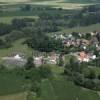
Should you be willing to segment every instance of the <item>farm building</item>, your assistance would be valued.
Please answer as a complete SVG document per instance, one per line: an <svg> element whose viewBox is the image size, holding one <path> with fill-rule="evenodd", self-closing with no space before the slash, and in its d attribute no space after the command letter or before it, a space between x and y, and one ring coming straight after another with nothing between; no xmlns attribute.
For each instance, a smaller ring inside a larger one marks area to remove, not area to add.
<svg viewBox="0 0 100 100"><path fill-rule="evenodd" d="M14 55L16 56L7 57L3 57L2 59L5 63L7 65L11 65L20 66L24 66L26 64L27 60L19 55L19 54Z"/></svg>

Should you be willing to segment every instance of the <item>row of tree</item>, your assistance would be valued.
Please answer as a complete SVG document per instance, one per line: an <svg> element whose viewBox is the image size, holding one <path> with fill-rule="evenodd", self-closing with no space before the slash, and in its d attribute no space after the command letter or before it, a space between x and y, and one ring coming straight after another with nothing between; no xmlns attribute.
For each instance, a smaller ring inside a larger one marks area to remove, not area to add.
<svg viewBox="0 0 100 100"><path fill-rule="evenodd" d="M89 68L88 69L88 64L86 63L79 63L74 60L76 59L71 58L69 64L68 62L65 66L65 70L64 71L65 75L66 75L71 78L71 79L76 85L83 86L83 87L95 90L100 90L99 86L100 88L100 74L97 76L94 70L95 69Z"/></svg>

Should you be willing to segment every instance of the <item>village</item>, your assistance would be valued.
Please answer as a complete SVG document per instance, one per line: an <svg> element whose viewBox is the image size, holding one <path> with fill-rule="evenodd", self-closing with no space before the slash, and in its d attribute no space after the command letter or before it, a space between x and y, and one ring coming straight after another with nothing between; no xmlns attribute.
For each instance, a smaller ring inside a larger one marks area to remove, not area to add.
<svg viewBox="0 0 100 100"><path fill-rule="evenodd" d="M57 40L57 39L61 40L63 45L64 45L64 52L60 53L58 51L58 53L54 51L49 53L43 52L34 51L32 54L34 64L38 67L44 64L55 64L53 65L59 64L60 60L64 61L62 62L65 63L66 63L65 56L68 55L76 57L78 62L89 62L94 60L99 59L100 53L100 32L96 31L88 33L80 33L74 32L70 34L66 34L58 33L51 35L51 37ZM11 56L3 57L2 59L5 63L9 65L9 64L13 65L22 66L26 64L27 60L28 59L24 57L24 53L22 56L20 53L15 53L17 54L13 54L13 56Z"/></svg>

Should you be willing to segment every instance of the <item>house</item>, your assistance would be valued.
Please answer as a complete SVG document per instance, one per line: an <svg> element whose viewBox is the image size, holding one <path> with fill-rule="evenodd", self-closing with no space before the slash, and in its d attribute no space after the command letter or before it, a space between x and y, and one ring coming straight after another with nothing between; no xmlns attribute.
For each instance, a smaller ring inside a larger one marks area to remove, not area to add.
<svg viewBox="0 0 100 100"><path fill-rule="evenodd" d="M91 44L93 44L97 45L99 42L97 38L96 37L92 37L91 40Z"/></svg>
<svg viewBox="0 0 100 100"><path fill-rule="evenodd" d="M92 60L95 60L97 58L96 55L95 55L92 53L87 53L84 51L82 51L78 53L77 58L80 62L88 62Z"/></svg>
<svg viewBox="0 0 100 100"><path fill-rule="evenodd" d="M90 33L92 37L93 36L94 36L98 33L95 31Z"/></svg>
<svg viewBox="0 0 100 100"><path fill-rule="evenodd" d="M59 54L54 53L56 52L52 52L46 56L45 55L41 56L33 56L34 62L34 63L37 67L42 65L43 64L57 64L59 60Z"/></svg>
<svg viewBox="0 0 100 100"><path fill-rule="evenodd" d="M43 56L38 56L40 57L34 57L34 63L37 67L42 65L43 63Z"/></svg>
<svg viewBox="0 0 100 100"><path fill-rule="evenodd" d="M78 59L80 62L89 62L89 58L87 54L83 51L82 50L79 54Z"/></svg>
<svg viewBox="0 0 100 100"><path fill-rule="evenodd" d="M26 64L27 60L19 55L19 54L14 55L16 56L12 56L8 57L10 56L6 57L3 57L2 59L5 63L6 65L10 65L23 66Z"/></svg>
<svg viewBox="0 0 100 100"><path fill-rule="evenodd" d="M49 53L51 54L46 58L46 63L49 64L57 64L59 60L59 55L54 52Z"/></svg>

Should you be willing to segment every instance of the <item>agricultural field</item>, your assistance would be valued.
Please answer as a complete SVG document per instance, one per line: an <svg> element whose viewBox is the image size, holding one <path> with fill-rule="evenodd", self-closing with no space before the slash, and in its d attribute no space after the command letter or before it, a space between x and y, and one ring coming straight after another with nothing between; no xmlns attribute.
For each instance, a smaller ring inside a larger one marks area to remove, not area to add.
<svg viewBox="0 0 100 100"><path fill-rule="evenodd" d="M10 24L13 19L19 19L28 18L37 19L39 17L35 16L11 16L5 17L7 16L3 17L0 17L0 23L6 23Z"/></svg>
<svg viewBox="0 0 100 100"><path fill-rule="evenodd" d="M0 0L0 2L26 2L31 0Z"/></svg>
<svg viewBox="0 0 100 100"><path fill-rule="evenodd" d="M32 2L37 1L50 1L48 0L0 0L0 2L25 2L34 1ZM51 0L53 1L55 0Z"/></svg>
<svg viewBox="0 0 100 100"><path fill-rule="evenodd" d="M99 92L97 92L77 86L72 82L68 80L64 77L60 77L59 76L63 71L63 69L62 68L58 68L58 66L52 66L51 69L52 67L52 72L59 77L55 77L53 79L49 80L47 79L42 81L41 86L41 97L40 95L37 99L37 97L31 95L31 93L29 96L27 89L25 91L24 86L26 83L23 79L23 77L18 75L17 77L15 74L15 73L10 74L8 73L4 74L6 73L0 73L0 100L27 100L28 97L28 100L98 100L100 99Z"/></svg>
<svg viewBox="0 0 100 100"><path fill-rule="evenodd" d="M0 100L27 100L27 93L25 92L21 93L19 93L8 95L4 96L0 96Z"/></svg>
<svg viewBox="0 0 100 100"><path fill-rule="evenodd" d="M37 19L36 18L38 17L34 16L16 16L8 17L10 16L6 17L0 17L0 23L12 23L10 22L14 19L16 19L29 18Z"/></svg>
<svg viewBox="0 0 100 100"><path fill-rule="evenodd" d="M3 5L7 5L18 4L19 3L20 5L21 1L23 3L37 5L42 5L51 6L55 8L59 8L68 9L79 9L84 8L82 7L92 4L90 3L86 4L82 3L72 3L68 2L67 4L64 0L6 0L8 1L4 0L0 0L2 6Z"/></svg>
<svg viewBox="0 0 100 100"><path fill-rule="evenodd" d="M51 81L47 80L44 80L41 85L42 92L42 96L43 100L100 100L100 96L96 92L86 89L75 86L74 84L69 81L66 80L62 78L60 79L55 79Z"/></svg>
<svg viewBox="0 0 100 100"><path fill-rule="evenodd" d="M69 2L76 3L100 3L100 1L98 0L63 0L67 3Z"/></svg>
<svg viewBox="0 0 100 100"><path fill-rule="evenodd" d="M59 8L68 9L80 9L84 7L85 6L86 6L91 4L86 4L78 3L74 4L76 3L66 3L62 0L57 0L59 1L53 0L55 1L47 1L41 2L43 1L38 2L34 2L33 4L38 5L46 5L51 6L55 8Z"/></svg>
<svg viewBox="0 0 100 100"><path fill-rule="evenodd" d="M7 72L9 73L5 72L2 72L1 70L0 75L0 96L14 94L18 93L23 92L27 89L24 88L24 86L26 83L26 81L25 81L23 76L19 75L17 75L14 73Z"/></svg>
<svg viewBox="0 0 100 100"><path fill-rule="evenodd" d="M35 97L33 94L28 97L28 93L30 88L30 85L29 80L28 82L19 70L18 70L17 74L15 72L11 71L11 72L4 69L2 69L6 71L4 73L0 68L0 100L100 100L100 92L93 91L76 85L71 81L67 80L67 76L62 75L64 72L64 67L60 67L56 65L51 65L50 67L53 74L53 78L51 79L43 79L40 85L39 89L41 89L41 95L38 96L40 97ZM89 2L88 4L83 2L79 2L77 1L73 3L73 1L71 0L71 2L66 0L0 0L0 5L1 5L7 5L8 9L7 10L6 6L2 7L1 8L5 10L3 13L1 9L0 16L0 23L11 24L11 22L12 20L18 18L16 19L31 18L36 19L40 18L38 16L43 10L41 6L44 6L44 10L45 9L45 6L50 7L68 9L70 9L68 13L69 15L69 12L74 11L71 9L75 9L78 11L85 6L93 4ZM10 44L14 45L10 48L8 48L0 49L0 62L1 66L3 64L2 57L8 56L12 54L13 53L20 53L24 54L25 58L31 57L35 49L31 48L30 48L25 44L22 43L25 41L29 34L28 33L27 37L19 39L14 41L15 42ZM69 28L61 27L62 30L58 31L57 33L61 32L64 33L68 34L74 32L82 32L82 33L86 32L90 32L96 30L100 30L100 24L96 24L88 26L82 27ZM29 4L34 5L33 10L33 11L27 11L29 10L23 11L25 10L20 9L20 4ZM57 13L55 9L54 12L51 8L51 10L46 10L43 11L48 13L54 13L56 12L59 16L58 11ZM96 73L96 75L99 75L100 71L100 68L94 68L94 70ZM71 56L67 55L65 57L67 63L70 60ZM67 15L67 11L62 12L64 10L58 9L59 13L61 11L62 15L65 14ZM42 30L41 26L43 26L42 21L40 21L40 23L35 26L37 28L40 24L40 27ZM36 35L38 31L36 30L35 29L33 25L33 27L32 34L36 33ZM4 39L9 34L5 34L7 35L0 36L0 39ZM39 5L40 8L37 7L34 11L34 9L34 8ZM49 24L52 24L50 29L52 28L53 24L51 23ZM39 41L38 36L36 39ZM19 28L18 30L22 31L20 30L23 30ZM41 32L39 29L39 34ZM46 21L45 19L44 22ZM42 32L45 33L44 31ZM50 33L48 32L47 32L46 33ZM50 34L51 36L51 31ZM33 37L35 36L34 34Z"/></svg>

